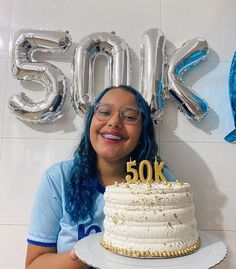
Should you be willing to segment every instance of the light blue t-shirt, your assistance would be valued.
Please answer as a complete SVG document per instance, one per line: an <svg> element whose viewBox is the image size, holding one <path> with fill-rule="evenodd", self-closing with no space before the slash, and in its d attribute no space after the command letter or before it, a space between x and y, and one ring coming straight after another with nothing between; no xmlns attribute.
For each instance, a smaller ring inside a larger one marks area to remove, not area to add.
<svg viewBox="0 0 236 269"><path fill-rule="evenodd" d="M97 179L95 179L97 186L97 190L94 196L94 203L93 201L94 209L94 217L92 223L89 218L85 219L83 222L76 224L71 223L69 215L65 209L65 184L69 177L71 161L64 161L54 165L47 170L44 174L37 193L31 216L27 243L49 247L57 247L57 252L59 253L71 250L76 242L82 238L92 233L101 232L103 229L103 221L104 217L103 210L104 202L103 195L105 188L101 185Z"/></svg>

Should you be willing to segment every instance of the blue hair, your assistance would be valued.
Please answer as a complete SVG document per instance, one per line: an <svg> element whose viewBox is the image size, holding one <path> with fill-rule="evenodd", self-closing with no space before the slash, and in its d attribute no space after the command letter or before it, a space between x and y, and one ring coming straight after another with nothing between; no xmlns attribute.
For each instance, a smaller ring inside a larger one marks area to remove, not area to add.
<svg viewBox="0 0 236 269"><path fill-rule="evenodd" d="M135 96L136 102L142 113L142 129L140 139L136 147L130 155L132 159L137 161L138 165L142 160L146 159L152 162L154 161L157 154L158 149L156 141L153 123L150 109L147 103L139 92L130 86L125 85L121 85L115 88L114 86L104 89L96 99L93 106L90 107L86 118L85 119L85 129L82 135L81 140L74 154L73 164L72 164L70 176L66 184L66 210L69 214L73 222L77 222L89 217L89 218L93 219L93 198L96 191L97 184L96 177L97 179L96 153L91 144L90 139L90 127L94 112L94 107L109 90L120 88L129 92Z"/></svg>

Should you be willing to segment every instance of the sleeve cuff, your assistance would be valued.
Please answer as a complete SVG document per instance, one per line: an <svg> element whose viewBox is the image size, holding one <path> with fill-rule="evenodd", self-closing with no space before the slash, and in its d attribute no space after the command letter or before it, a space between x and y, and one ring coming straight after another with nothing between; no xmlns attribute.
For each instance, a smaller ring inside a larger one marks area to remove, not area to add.
<svg viewBox="0 0 236 269"><path fill-rule="evenodd" d="M27 238L27 242L30 244L44 247L57 247L57 243L48 243L36 241L28 239Z"/></svg>

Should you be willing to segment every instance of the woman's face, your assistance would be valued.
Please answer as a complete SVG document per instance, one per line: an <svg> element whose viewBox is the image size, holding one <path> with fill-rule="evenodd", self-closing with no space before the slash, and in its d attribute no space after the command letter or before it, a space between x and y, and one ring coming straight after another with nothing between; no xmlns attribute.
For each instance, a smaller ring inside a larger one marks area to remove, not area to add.
<svg viewBox="0 0 236 269"><path fill-rule="evenodd" d="M103 118L101 119L97 114L93 116L91 123L90 130L90 137L91 143L97 155L98 160L103 160L108 162L121 161L121 162L126 161L129 157L131 152L135 149L137 144L138 144L141 133L142 125L140 116L136 123L128 124L121 119L120 115L120 111L126 111L126 108L133 108L137 107L135 96L131 93L121 88L116 88L108 91L101 99L99 103L106 105L113 109L109 110L113 113L109 113L110 116L104 120ZM106 109L101 111L101 117L107 116L107 111Z"/></svg>

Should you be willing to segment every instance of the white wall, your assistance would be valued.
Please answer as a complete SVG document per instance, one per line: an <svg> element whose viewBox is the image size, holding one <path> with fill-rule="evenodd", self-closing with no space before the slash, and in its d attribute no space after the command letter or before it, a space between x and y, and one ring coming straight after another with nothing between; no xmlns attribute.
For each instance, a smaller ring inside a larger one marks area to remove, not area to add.
<svg viewBox="0 0 236 269"><path fill-rule="evenodd" d="M15 32L21 28L60 30L69 30L74 43L71 50L63 55L40 55L41 59L49 61L60 67L69 79L74 45L83 37L93 32L105 31L109 32L114 31L126 40L132 50L134 70L134 86L138 86L138 64L140 37L145 30L155 27L161 29L165 34L168 41L168 51L171 52L185 41L197 36L205 37L211 49L207 60L191 71L184 79L209 103L210 111L206 118L198 123L191 123L183 114L179 112L174 104L167 104L165 108L164 122L158 129L161 156L180 179L188 181L192 184L195 197L196 213L200 229L208 230L224 240L229 248L229 254L226 260L216 267L220 269L233 269L236 265L236 212L235 207L236 199L234 193L236 168L235 164L236 148L235 144L227 144L222 138L233 129L233 122L228 94L228 80L230 64L233 53L236 49L236 0L138 0L134 1L124 0L117 1L111 0L77 0L61 1L40 0L34 1L24 0L1 0L0 17L0 189L0 268L9 269L23 268L26 244L27 224L36 189L43 171L50 165L60 160L70 158L80 135L83 120L74 113L68 97L64 110L66 116L54 124L38 125L22 123L8 110L8 99L11 94L23 90L32 97L43 93L42 89L33 83L21 83L11 76L11 49ZM97 89L102 87L103 75L101 71L101 76L97 75ZM30 88L36 88L36 93L32 92Z"/></svg>

